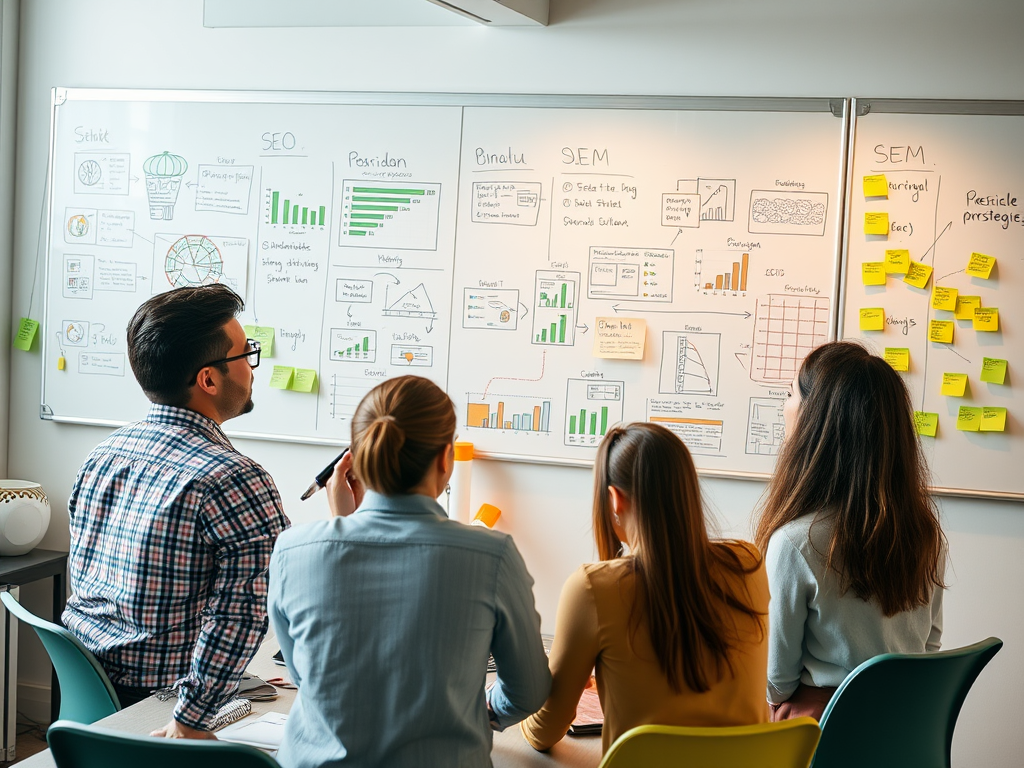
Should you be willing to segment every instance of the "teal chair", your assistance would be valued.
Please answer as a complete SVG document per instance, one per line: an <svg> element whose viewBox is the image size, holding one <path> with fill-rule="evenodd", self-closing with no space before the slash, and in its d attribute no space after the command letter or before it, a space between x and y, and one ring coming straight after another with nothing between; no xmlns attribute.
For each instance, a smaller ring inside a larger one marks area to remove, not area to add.
<svg viewBox="0 0 1024 768"><path fill-rule="evenodd" d="M37 617L22 606L9 591L0 592L0 599L9 612L34 629L49 655L57 675L61 692L60 719L88 724L119 711L121 706L117 696L104 670L91 652L67 629Z"/></svg>
<svg viewBox="0 0 1024 768"><path fill-rule="evenodd" d="M179 740L127 734L109 729L69 722L61 720L53 724L47 732L47 740L57 768L110 768L114 766L144 766L148 768L273 768L280 768L278 763L267 754L251 746L210 740Z"/></svg>
<svg viewBox="0 0 1024 768"><path fill-rule="evenodd" d="M821 719L822 734L811 768L950 768L951 745L956 721L969 690L980 672L1004 644L993 637L967 647L926 654L883 654L864 662L851 673L833 695Z"/></svg>

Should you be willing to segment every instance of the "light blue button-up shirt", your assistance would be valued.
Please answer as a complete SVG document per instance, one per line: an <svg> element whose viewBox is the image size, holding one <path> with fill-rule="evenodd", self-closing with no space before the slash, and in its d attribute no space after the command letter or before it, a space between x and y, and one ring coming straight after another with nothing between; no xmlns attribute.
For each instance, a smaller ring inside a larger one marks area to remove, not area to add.
<svg viewBox="0 0 1024 768"><path fill-rule="evenodd" d="M296 527L279 537L271 562L269 611L289 672L299 688L277 759L287 768L330 766L437 768L444 766L490 766L491 733L485 704L489 702L502 729L523 719L543 705L551 684L532 592L533 582L511 536L450 521L436 501L420 495L390 496L369 492L355 515ZM499 674L495 686L484 694L488 652L493 654Z"/></svg>

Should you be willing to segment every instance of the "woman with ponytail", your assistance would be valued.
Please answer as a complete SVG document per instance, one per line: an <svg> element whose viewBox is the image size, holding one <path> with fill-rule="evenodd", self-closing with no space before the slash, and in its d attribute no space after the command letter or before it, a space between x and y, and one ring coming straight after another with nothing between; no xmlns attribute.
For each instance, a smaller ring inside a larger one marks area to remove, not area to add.
<svg viewBox="0 0 1024 768"><path fill-rule="evenodd" d="M551 694L541 710L521 725L526 740L539 751L549 748L564 736L575 715L578 700L596 668L596 684L605 717L602 738L604 751L624 731L642 724L721 726L753 724L766 721L769 713L763 694L767 657L765 618L768 607L767 583L760 557L751 544L709 539L695 467L686 446L666 428L647 422L610 428L599 448L594 473L593 525L600 562L582 566L567 580L560 599L550 665L553 677Z"/></svg>
<svg viewBox="0 0 1024 768"><path fill-rule="evenodd" d="M510 536L449 520L436 500L452 476L456 419L453 404L444 392L427 379L405 375L379 384L363 398L352 419L351 451L337 465L327 487L333 519L294 528L277 542L271 562L269 612L290 675L299 688L277 759L286 768L321 766L490 766L491 732L518 722L541 706L549 690L550 681L529 574ZM499 679L485 692L488 653L494 656Z"/></svg>

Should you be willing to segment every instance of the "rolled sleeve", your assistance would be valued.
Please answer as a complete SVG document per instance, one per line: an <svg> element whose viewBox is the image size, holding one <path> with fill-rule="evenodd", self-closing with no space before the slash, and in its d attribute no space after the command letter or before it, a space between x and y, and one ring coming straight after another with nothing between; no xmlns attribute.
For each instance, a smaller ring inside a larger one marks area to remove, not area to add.
<svg viewBox="0 0 1024 768"><path fill-rule="evenodd" d="M770 539L765 556L765 562L770 594L767 699L771 704L779 704L789 699L799 685L803 664L804 631L808 615L809 590L813 590L814 577L802 554L783 531L777 531Z"/></svg>

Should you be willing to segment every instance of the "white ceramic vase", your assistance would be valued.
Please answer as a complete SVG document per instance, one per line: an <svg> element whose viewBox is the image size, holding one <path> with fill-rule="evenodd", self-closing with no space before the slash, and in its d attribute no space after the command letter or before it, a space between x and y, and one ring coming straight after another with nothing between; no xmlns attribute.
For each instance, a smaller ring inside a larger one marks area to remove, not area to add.
<svg viewBox="0 0 1024 768"><path fill-rule="evenodd" d="M37 483L21 480L5 479L0 481L0 556L12 556L25 554L37 546L47 531L51 516L49 502L41 486Z"/></svg>

